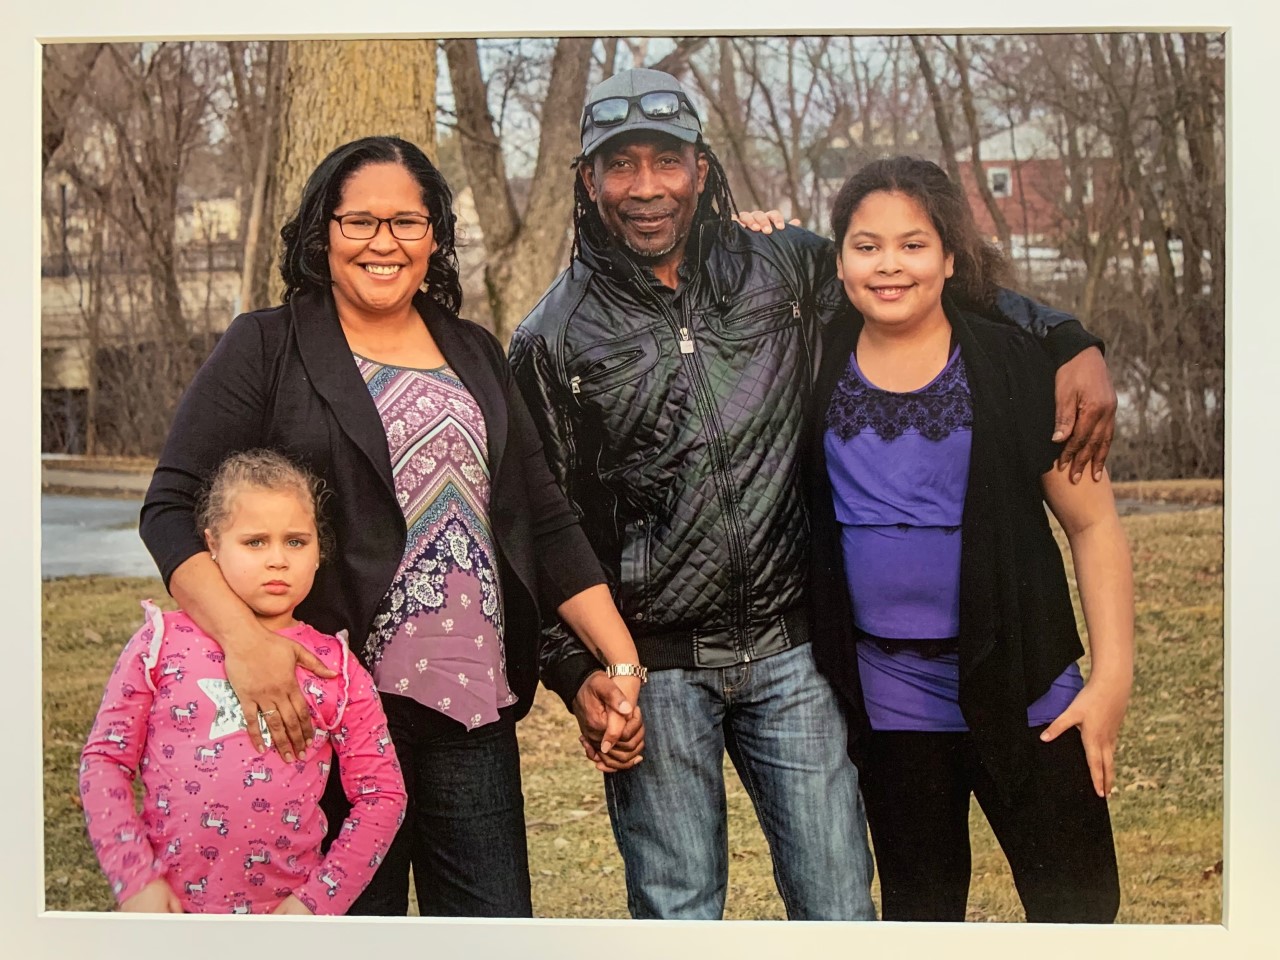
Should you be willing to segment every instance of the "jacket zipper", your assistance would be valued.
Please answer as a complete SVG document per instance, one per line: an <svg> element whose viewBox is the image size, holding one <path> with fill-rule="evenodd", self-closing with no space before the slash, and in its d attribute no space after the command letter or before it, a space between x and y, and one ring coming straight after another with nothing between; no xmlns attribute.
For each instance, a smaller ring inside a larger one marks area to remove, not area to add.
<svg viewBox="0 0 1280 960"><path fill-rule="evenodd" d="M679 351L687 357L696 402L702 407L703 420L708 425L713 455L717 460L715 473L718 489L727 523L733 588L736 595L737 635L734 641L735 651L744 653L744 663L751 660L751 643L749 627L750 582L745 537L734 491L734 481L724 435L703 366L695 350L689 327L688 290L683 303L685 325L680 327Z"/></svg>
<svg viewBox="0 0 1280 960"><path fill-rule="evenodd" d="M689 372L695 402L699 407L710 434L710 446L715 462L715 475L717 490L727 521L731 571L737 603L735 651L741 651L743 646L747 647L743 662L750 661L749 616L749 570L746 560L746 546L736 500L733 494L733 479L723 433L702 366L698 359L691 334L688 313L688 297L692 290L685 291L683 325L674 317L666 302L650 290L647 279L634 264L630 264L632 275L637 286L657 307L677 336L677 345Z"/></svg>
<svg viewBox="0 0 1280 960"><path fill-rule="evenodd" d="M726 327L731 329L754 319L759 316L777 309L776 304L768 304L763 307L759 307L738 316L731 320L726 319L724 322ZM801 315L799 300L794 299L794 293L788 304L790 306L792 319L799 319Z"/></svg>

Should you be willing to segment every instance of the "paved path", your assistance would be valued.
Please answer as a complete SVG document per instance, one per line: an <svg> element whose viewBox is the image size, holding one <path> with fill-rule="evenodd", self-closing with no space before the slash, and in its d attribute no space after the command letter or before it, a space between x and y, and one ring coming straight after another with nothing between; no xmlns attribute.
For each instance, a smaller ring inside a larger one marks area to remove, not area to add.
<svg viewBox="0 0 1280 960"><path fill-rule="evenodd" d="M157 576L155 566L137 534L137 524L142 495L150 479L149 474L109 473L78 470L57 471L46 469L44 479L49 484L61 484L87 491L121 491L116 497L42 494L41 553L41 578L82 575ZM1120 500L1118 506L1121 515L1174 512L1197 508L1193 506Z"/></svg>
<svg viewBox="0 0 1280 960"><path fill-rule="evenodd" d="M41 499L41 578L81 575L157 576L156 567L137 534L137 523L141 500L75 496L43 495Z"/></svg>
<svg viewBox="0 0 1280 960"><path fill-rule="evenodd" d="M42 483L47 486L109 492L118 491L140 496L146 492L151 478L151 474L125 471L95 471L84 469L60 469L45 465L42 470Z"/></svg>

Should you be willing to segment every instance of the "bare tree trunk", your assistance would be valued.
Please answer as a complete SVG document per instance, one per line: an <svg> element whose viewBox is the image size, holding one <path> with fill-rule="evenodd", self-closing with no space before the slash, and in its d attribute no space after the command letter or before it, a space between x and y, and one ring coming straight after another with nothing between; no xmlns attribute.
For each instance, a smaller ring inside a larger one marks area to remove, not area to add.
<svg viewBox="0 0 1280 960"><path fill-rule="evenodd" d="M949 115L946 108L933 66L924 44L924 38L912 34L909 38L916 56L932 107L941 147L943 165L951 179L957 183L962 183L958 162L956 158L956 149ZM980 173L975 170L975 177Z"/></svg>
<svg viewBox="0 0 1280 960"><path fill-rule="evenodd" d="M666 72L680 78L687 70L692 61L691 57L710 41L710 37L702 36L700 37L686 37L678 39L673 49L660 59L649 65L649 68Z"/></svg>
<svg viewBox="0 0 1280 960"><path fill-rule="evenodd" d="M99 209L94 212L88 267L88 308L84 314L87 331L87 341L85 362L87 382L86 399L86 424L85 455L92 457L98 453L98 398L99 352L101 345L101 329L103 286L102 272L104 217Z"/></svg>
<svg viewBox="0 0 1280 960"><path fill-rule="evenodd" d="M612 76L616 71L617 54L619 47L619 38L615 36L607 39L604 44L604 55L602 59L602 80Z"/></svg>
<svg viewBox="0 0 1280 960"><path fill-rule="evenodd" d="M781 157L787 198L790 202L792 215L803 221L808 220L808 210L801 193L794 140L795 132L793 124L790 136L781 119L770 84L761 75L758 64L755 60L753 47L753 57L749 65L744 57L744 65L759 81L759 91L766 107L768 125L773 134L773 142ZM788 55L787 64L787 78L783 91L789 99L794 92L793 58ZM773 206L777 203L771 200L769 205Z"/></svg>
<svg viewBox="0 0 1280 960"><path fill-rule="evenodd" d="M739 93L733 41L726 37L717 38L717 78L714 86L696 64L690 63L690 71L699 89L703 92L715 121L727 149L717 150L738 205L744 209L761 208L762 194L751 171L752 165L749 160L744 100ZM708 116L706 125L711 126L713 118Z"/></svg>
<svg viewBox="0 0 1280 960"><path fill-rule="evenodd" d="M270 300L267 270L272 259L270 236L273 232L272 225L264 223L270 170L278 145L278 118L288 47L284 44L272 44L267 53L267 77L263 103L261 140L258 147L247 220L244 230L244 240L238 310L245 312L267 306Z"/></svg>
<svg viewBox="0 0 1280 960"><path fill-rule="evenodd" d="M960 101L968 132L973 173L978 192L997 230L1003 250L1012 258L1011 239L1011 230L1002 210L992 194L981 159L980 144L982 137L977 118L972 88L969 79L969 57L962 37L957 35L953 56L958 73Z"/></svg>
<svg viewBox="0 0 1280 960"><path fill-rule="evenodd" d="M318 163L337 146L366 135L393 135L418 144L429 157L435 158L436 41L432 40L309 40L289 42L281 112L280 144L273 171L270 229L277 230L295 213L305 182ZM272 251L270 277L279 278L279 248Z"/></svg>
<svg viewBox="0 0 1280 960"><path fill-rule="evenodd" d="M446 40L444 45L455 103L463 161L470 181L487 253L508 246L513 240L519 225L519 215L507 176L505 162L488 103L488 92L481 68L478 45L474 39ZM549 96L547 106L552 106Z"/></svg>
<svg viewBox="0 0 1280 960"><path fill-rule="evenodd" d="M445 49L456 105L463 160L473 191L485 248L485 284L497 336L506 344L515 328L551 282L564 256L573 201L569 163L579 150L579 124L590 68L593 38L576 37L559 39L552 59L549 83L542 109L538 154L526 208L522 215L515 203L488 105L486 83L482 73L475 39L446 40Z"/></svg>

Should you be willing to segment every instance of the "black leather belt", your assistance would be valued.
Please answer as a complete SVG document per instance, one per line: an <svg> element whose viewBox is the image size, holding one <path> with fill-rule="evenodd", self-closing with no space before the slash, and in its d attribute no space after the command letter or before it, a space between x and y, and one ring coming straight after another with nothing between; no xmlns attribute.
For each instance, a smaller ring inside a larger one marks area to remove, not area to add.
<svg viewBox="0 0 1280 960"><path fill-rule="evenodd" d="M958 638L928 639L902 639L877 637L859 631L858 640L873 643L886 654L891 655L909 651L925 659L933 659L948 654L958 653Z"/></svg>

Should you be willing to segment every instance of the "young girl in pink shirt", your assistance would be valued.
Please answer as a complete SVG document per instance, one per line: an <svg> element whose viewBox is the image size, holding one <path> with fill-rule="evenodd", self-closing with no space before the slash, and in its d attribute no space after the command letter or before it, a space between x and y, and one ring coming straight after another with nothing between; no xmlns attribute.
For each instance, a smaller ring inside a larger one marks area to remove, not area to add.
<svg viewBox="0 0 1280 960"><path fill-rule="evenodd" d="M247 735L244 713L227 679L220 646L181 611L166 613L145 601L146 622L127 644L107 684L105 695L82 755L80 788L89 836L122 911L147 912L342 914L368 883L402 821L405 805L404 785L381 706L368 673L348 651L344 632L329 637L292 617L309 591L322 556L316 480L276 452L254 451L230 455L213 476L197 516L210 550L230 588L250 606L264 626L303 645L336 673L330 680L297 670L316 732L309 749L287 764L275 749L258 754ZM336 749L341 779L353 809L326 855L319 850L327 825L319 803ZM139 815L130 785L140 770L145 793ZM263 740L270 743L265 723L259 719Z"/></svg>

